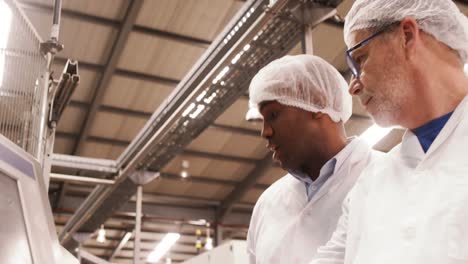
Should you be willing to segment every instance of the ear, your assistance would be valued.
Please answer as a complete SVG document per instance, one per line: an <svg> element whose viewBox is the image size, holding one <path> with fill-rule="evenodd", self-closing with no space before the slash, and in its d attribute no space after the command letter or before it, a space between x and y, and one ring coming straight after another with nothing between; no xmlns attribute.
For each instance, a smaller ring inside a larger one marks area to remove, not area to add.
<svg viewBox="0 0 468 264"><path fill-rule="evenodd" d="M408 58L412 57L412 55L416 52L418 43L420 43L420 29L415 19L411 18L406 18L401 21L400 26L401 29L403 33L404 39L403 48L404 46L406 57Z"/></svg>

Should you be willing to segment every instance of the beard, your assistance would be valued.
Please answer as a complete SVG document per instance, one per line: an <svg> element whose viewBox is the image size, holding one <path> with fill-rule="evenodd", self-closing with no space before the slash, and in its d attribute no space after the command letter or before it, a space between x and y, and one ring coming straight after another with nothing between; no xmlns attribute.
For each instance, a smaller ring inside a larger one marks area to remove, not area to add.
<svg viewBox="0 0 468 264"><path fill-rule="evenodd" d="M403 106L407 104L409 89L409 81L404 77L406 76L404 72L400 72L393 70L393 72L387 69L382 79L379 81L380 83L378 91L374 92L372 96L372 100L368 106L368 110L374 120L379 126L386 127L397 125L403 113Z"/></svg>

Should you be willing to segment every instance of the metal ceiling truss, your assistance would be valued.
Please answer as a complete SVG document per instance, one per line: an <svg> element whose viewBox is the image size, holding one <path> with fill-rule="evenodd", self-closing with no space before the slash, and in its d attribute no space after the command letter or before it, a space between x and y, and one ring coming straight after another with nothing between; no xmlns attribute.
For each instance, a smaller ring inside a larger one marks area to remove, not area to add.
<svg viewBox="0 0 468 264"><path fill-rule="evenodd" d="M211 43L210 41L202 39L179 34L162 30L160 30L140 25L135 25L133 29L134 32L138 32L150 35L157 37L179 42L200 47L207 48ZM62 9L62 17L66 18L75 19L83 21L90 23L112 27L117 29L120 28L122 22L118 20L112 19L96 16L81 12L67 9ZM53 11L53 7L46 4L36 2L22 1L19 5L24 9L41 12L49 13Z"/></svg>
<svg viewBox="0 0 468 264"><path fill-rule="evenodd" d="M112 77L116 69L118 62L123 51L141 8L143 5L143 0L135 0L130 2L126 15L119 31L117 39L114 43L103 73L95 89L92 98L91 104L86 115L85 121L83 123L80 130L80 136L73 149L73 154L78 155L83 151L84 144L96 116L98 109L101 104Z"/></svg>
<svg viewBox="0 0 468 264"><path fill-rule="evenodd" d="M226 28L217 38L180 83L174 91L156 111L145 126L117 161L116 165L119 169L113 186L97 186L80 206L64 227L59 240L71 251L78 245L71 237L76 232L93 232L117 210L123 208L136 191L137 185L128 177L136 171L151 168L159 171L176 155L206 128L237 99L244 94L252 77L267 63L286 54L295 45L300 41L305 26L303 20L307 12L323 11L314 18L316 23L329 17L335 9L325 8L313 1L295 0L278 0L271 7L268 0L251 0L246 3ZM234 224L243 221L233 212L228 220ZM176 215L181 215L161 206L157 211ZM210 217L203 217L215 221L215 213L211 212Z"/></svg>

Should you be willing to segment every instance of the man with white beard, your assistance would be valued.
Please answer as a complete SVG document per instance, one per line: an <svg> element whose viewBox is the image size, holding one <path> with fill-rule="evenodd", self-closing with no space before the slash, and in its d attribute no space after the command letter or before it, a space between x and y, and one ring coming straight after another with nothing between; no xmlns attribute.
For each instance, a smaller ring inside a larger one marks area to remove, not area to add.
<svg viewBox="0 0 468 264"><path fill-rule="evenodd" d="M463 69L468 60L468 20L451 0L356 0L346 18L344 33L346 43L350 49L346 53L348 63L353 75L350 85L350 93L359 97L361 102L379 125L384 126L399 125L407 129L402 141L382 159L366 168L343 204L343 213L336 231L326 246L320 248L312 263L317 264L331 263L362 264L464 264L468 263L468 160L465 153L468 148L468 80Z"/></svg>

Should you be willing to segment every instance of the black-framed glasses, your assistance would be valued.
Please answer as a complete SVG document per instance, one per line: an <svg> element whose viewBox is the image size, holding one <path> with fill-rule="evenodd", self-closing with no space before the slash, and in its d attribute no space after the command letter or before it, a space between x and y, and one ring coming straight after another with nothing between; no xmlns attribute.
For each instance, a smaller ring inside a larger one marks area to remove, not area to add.
<svg viewBox="0 0 468 264"><path fill-rule="evenodd" d="M363 46L369 42L369 41L383 33L387 30L392 26L396 24L397 23L392 23L390 24L379 31L373 34L367 38L363 40L351 48L346 51L346 58L349 69L350 68L351 72L355 78L359 78L361 73L360 66L351 56L351 53L355 50Z"/></svg>

